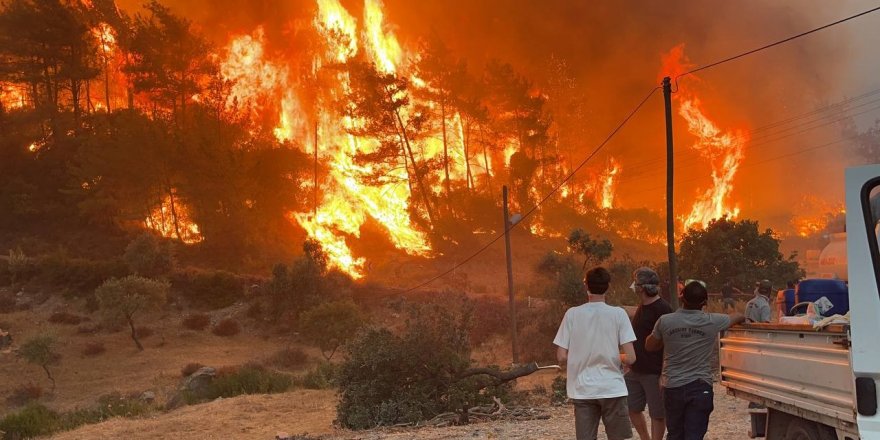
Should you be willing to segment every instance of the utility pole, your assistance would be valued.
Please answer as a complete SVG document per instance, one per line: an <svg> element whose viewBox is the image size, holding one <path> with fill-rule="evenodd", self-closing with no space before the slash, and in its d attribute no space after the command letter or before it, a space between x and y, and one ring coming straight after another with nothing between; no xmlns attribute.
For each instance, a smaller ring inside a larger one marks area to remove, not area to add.
<svg viewBox="0 0 880 440"><path fill-rule="evenodd" d="M678 308L678 303L677 288L678 284L677 269L677 262L675 248L675 228L673 188L674 166L672 119L671 88L671 82L670 77L664 77L662 83L665 111L666 138L667 154L667 179L666 202L667 243L668 255L669 277L670 304L674 310Z"/></svg>
<svg viewBox="0 0 880 440"><path fill-rule="evenodd" d="M518 363L517 323L517 319L513 280L512 265L512 258L510 236L511 225L508 201L508 188L505 184L503 187L503 204L504 230L506 250L507 279L508 283L511 333L512 355L512 360L514 364Z"/></svg>

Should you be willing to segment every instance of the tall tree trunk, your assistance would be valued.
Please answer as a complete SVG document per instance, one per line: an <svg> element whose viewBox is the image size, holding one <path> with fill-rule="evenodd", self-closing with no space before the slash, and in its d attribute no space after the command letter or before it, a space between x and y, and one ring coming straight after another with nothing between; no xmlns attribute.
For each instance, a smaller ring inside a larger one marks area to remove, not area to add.
<svg viewBox="0 0 880 440"><path fill-rule="evenodd" d="M169 185L167 190L169 197L172 220L178 240L182 241L183 239L180 231L180 227L178 217L176 210L176 206L173 188Z"/></svg>
<svg viewBox="0 0 880 440"><path fill-rule="evenodd" d="M440 104L441 108L442 132L442 138L444 155L445 185L446 195L448 198L451 191L450 188L449 160L448 155L448 147L446 123L446 106L445 97L443 97Z"/></svg>
<svg viewBox="0 0 880 440"><path fill-rule="evenodd" d="M135 343L139 351L143 351L144 349L137 336L137 334L133 321L131 317L128 318L128 323L130 327L131 337Z"/></svg>
<svg viewBox="0 0 880 440"><path fill-rule="evenodd" d="M406 132L406 128L398 111L395 110L396 119L399 125L399 132L407 153L413 166L413 174L416 178L420 191L431 225L434 225L434 215L433 210L428 193L428 189L425 184L420 173Z"/></svg>
<svg viewBox="0 0 880 440"><path fill-rule="evenodd" d="M106 110L108 114L111 112L110 97L109 74L109 59L107 55L106 44L102 44L102 49L104 56L104 84L105 100Z"/></svg>
<svg viewBox="0 0 880 440"><path fill-rule="evenodd" d="M491 194L491 172L490 165L488 160L487 147L484 136L483 126L481 124L479 129L480 133L480 139L483 149L484 167L485 165L486 172L487 188L489 188Z"/></svg>
<svg viewBox="0 0 880 440"><path fill-rule="evenodd" d="M319 143L318 138L318 120L319 119L315 118L314 123L314 156L313 185L314 185L313 192L313 201L314 205L313 208L314 216L317 217L318 201L318 147Z"/></svg>
<svg viewBox="0 0 880 440"><path fill-rule="evenodd" d="M473 176L471 172L471 169L469 161L469 149L471 126L470 120L466 125L464 133L464 139L462 139L462 143L465 162L466 170L466 177L467 189L470 191L474 186Z"/></svg>

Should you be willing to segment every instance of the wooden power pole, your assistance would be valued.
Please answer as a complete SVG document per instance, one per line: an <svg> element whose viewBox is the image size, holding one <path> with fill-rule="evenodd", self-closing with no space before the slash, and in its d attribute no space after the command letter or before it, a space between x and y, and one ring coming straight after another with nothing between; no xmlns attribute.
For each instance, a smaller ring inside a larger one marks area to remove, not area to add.
<svg viewBox="0 0 880 440"><path fill-rule="evenodd" d="M517 323L517 319L513 280L510 232L512 226L510 218L508 199L508 188L505 184L503 187L503 204L504 230L506 250L506 256L507 276L509 296L510 319L512 352L512 360L514 364L518 363Z"/></svg>
<svg viewBox="0 0 880 440"><path fill-rule="evenodd" d="M678 295L677 288L678 284L677 267L677 261L675 249L675 231L673 179L674 175L674 165L672 119L671 90L671 82L670 77L663 77L662 87L664 99L665 113L667 160L666 220L667 226L667 244L668 254L669 276L670 303L673 309L678 309Z"/></svg>

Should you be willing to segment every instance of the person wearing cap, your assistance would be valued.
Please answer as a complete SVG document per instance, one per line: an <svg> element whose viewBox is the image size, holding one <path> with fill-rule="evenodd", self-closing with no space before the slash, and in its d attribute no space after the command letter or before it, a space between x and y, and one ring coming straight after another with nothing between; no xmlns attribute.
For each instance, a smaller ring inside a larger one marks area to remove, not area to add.
<svg viewBox="0 0 880 440"><path fill-rule="evenodd" d="M647 267L642 267L633 271L633 282L630 287L640 296L640 303L632 319L633 328L637 339L634 343L636 361L625 375L625 379L628 391L628 403L630 419L641 440L662 440L665 432L664 407L660 390L660 375L662 370L663 356L661 352L648 352L645 348L645 341L652 332L657 321L662 316L674 311L667 301L660 297L660 278L655 271ZM651 419L650 435L644 415L646 405Z"/></svg>
<svg viewBox="0 0 880 440"><path fill-rule="evenodd" d="M703 440L708 428L709 418L714 408L714 393L713 389L714 371L712 360L719 333L745 320L743 315L736 313L731 314L709 313L702 311L708 301L708 293L704 281L688 280L679 297L682 307L675 312L664 315L659 318L652 333L647 339L645 345L648 351L662 351L664 360L661 378L668 440Z"/></svg>
<svg viewBox="0 0 880 440"><path fill-rule="evenodd" d="M748 302L745 309L746 322L759 323L771 322L771 309L769 295L772 289L772 284L766 279L759 282L755 292L755 297Z"/></svg>
<svg viewBox="0 0 880 440"><path fill-rule="evenodd" d="M588 299L586 303L567 310L554 340L557 350L557 359L567 370L566 390L574 407L576 438L580 440L596 440L600 418L604 424L608 440L620 440L632 438L632 431L627 412L627 389L623 374L624 365L631 365L638 359L632 343L636 338L627 314L622 308L609 306L605 302L605 294L609 287L611 279L610 273L600 266L588 271L585 277Z"/></svg>

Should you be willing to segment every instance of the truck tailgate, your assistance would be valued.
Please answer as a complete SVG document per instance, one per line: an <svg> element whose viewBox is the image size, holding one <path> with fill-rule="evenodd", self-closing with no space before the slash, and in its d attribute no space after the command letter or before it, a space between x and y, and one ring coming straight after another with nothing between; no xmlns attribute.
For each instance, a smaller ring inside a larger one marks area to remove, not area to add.
<svg viewBox="0 0 880 440"><path fill-rule="evenodd" d="M722 383L730 393L742 398L767 405L772 408L824 423L831 426L852 429L855 423L852 372L846 334L843 330L819 332L806 328L761 324L730 328L721 340L720 358Z"/></svg>

